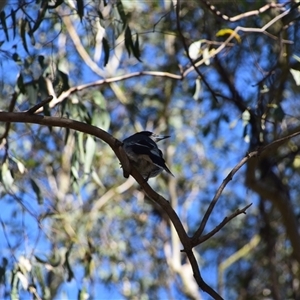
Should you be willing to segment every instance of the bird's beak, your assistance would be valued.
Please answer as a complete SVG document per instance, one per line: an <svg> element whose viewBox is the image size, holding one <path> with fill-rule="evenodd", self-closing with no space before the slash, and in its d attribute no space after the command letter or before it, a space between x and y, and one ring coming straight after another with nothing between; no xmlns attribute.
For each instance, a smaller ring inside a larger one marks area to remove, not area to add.
<svg viewBox="0 0 300 300"><path fill-rule="evenodd" d="M154 141L157 142L161 141L162 140L171 137L169 136L162 136L154 134L151 135L153 136L151 136Z"/></svg>

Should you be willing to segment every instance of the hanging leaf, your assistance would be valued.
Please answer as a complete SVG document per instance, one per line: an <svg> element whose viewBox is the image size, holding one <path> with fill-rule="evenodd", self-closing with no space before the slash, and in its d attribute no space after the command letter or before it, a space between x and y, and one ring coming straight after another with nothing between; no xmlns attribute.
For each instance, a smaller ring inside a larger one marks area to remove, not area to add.
<svg viewBox="0 0 300 300"><path fill-rule="evenodd" d="M139 36L137 32L136 34L136 38L133 48L133 53L136 59L140 61L141 63L140 56L141 56L139 44Z"/></svg>
<svg viewBox="0 0 300 300"><path fill-rule="evenodd" d="M293 167L298 168L296 169L300 169L300 155L296 155L293 162Z"/></svg>
<svg viewBox="0 0 300 300"><path fill-rule="evenodd" d="M11 170L9 169L9 165L7 161L5 161L2 165L1 176L1 180L4 186L7 190L10 190L12 186L14 181Z"/></svg>
<svg viewBox="0 0 300 300"><path fill-rule="evenodd" d="M274 110L274 116L277 121L282 122L285 116L285 113L281 106L282 105L278 105Z"/></svg>
<svg viewBox="0 0 300 300"><path fill-rule="evenodd" d="M245 110L242 115L243 125L243 126L247 126L248 125L251 118L250 112L247 110Z"/></svg>
<svg viewBox="0 0 300 300"><path fill-rule="evenodd" d="M83 103L79 102L76 107L77 109L77 111L80 117L80 121L81 120L87 123L87 124L91 124L91 116L87 108Z"/></svg>
<svg viewBox="0 0 300 300"><path fill-rule="evenodd" d="M22 285L22 288L25 290L29 289L28 288L29 283L27 277L19 271L17 271L17 276Z"/></svg>
<svg viewBox="0 0 300 300"><path fill-rule="evenodd" d="M94 156L96 149L96 143L93 137L89 135L87 138L85 147L85 151L84 168L84 172L85 174L89 174L91 172L91 168L93 161Z"/></svg>
<svg viewBox="0 0 300 300"><path fill-rule="evenodd" d="M22 94L25 94L26 92L25 86L24 83L22 74L20 74L17 79L17 86Z"/></svg>
<svg viewBox="0 0 300 300"><path fill-rule="evenodd" d="M244 129L243 132L244 141L247 143L251 142L250 141L250 137L248 128L250 123L249 123L251 118L251 114L250 114L249 110L245 110L242 115L243 125Z"/></svg>
<svg viewBox="0 0 300 300"><path fill-rule="evenodd" d="M90 298L90 296L87 292L87 289L84 287L83 289L79 289L77 297L77 299L82 300L84 300Z"/></svg>
<svg viewBox="0 0 300 300"><path fill-rule="evenodd" d="M109 57L110 47L107 39L103 37L102 41L104 52L104 67L106 66L109 60Z"/></svg>
<svg viewBox="0 0 300 300"><path fill-rule="evenodd" d="M65 129L64 146L65 145L67 144L70 133L70 129L68 128Z"/></svg>
<svg viewBox="0 0 300 300"><path fill-rule="evenodd" d="M8 264L8 258L7 260L4 256L2 259L2 265L0 267L0 282L2 285L5 281L6 268ZM1 225L5 226L4 224Z"/></svg>
<svg viewBox="0 0 300 300"><path fill-rule="evenodd" d="M300 86L300 71L294 69L290 69L290 71L297 86Z"/></svg>
<svg viewBox="0 0 300 300"><path fill-rule="evenodd" d="M38 94L38 90L36 86L35 87L34 83L30 83L32 84L29 84L25 86L26 94L28 97L28 101L30 105L35 105L37 102Z"/></svg>
<svg viewBox="0 0 300 300"><path fill-rule="evenodd" d="M127 51L130 57L131 53L132 52L136 59L137 58L141 62L140 57L139 42L138 35L135 43L133 43L132 34L131 30L129 26L128 25L125 31L125 44Z"/></svg>
<svg viewBox="0 0 300 300"><path fill-rule="evenodd" d="M125 44L129 57L131 54L131 49L133 48L133 44L131 31L128 25L125 31Z"/></svg>
<svg viewBox="0 0 300 300"><path fill-rule="evenodd" d="M77 12L79 16L81 21L82 21L82 19L84 15L84 5L83 0L77 0Z"/></svg>
<svg viewBox="0 0 300 300"><path fill-rule="evenodd" d="M101 111L93 116L92 123L93 125L98 127L104 130L108 130L108 129L110 125L111 120L110 115L106 110L101 110Z"/></svg>
<svg viewBox="0 0 300 300"><path fill-rule="evenodd" d="M73 166L71 168L71 174L74 180L75 178L76 182L79 178L79 174L77 169Z"/></svg>
<svg viewBox="0 0 300 300"><path fill-rule="evenodd" d="M209 58L210 52L208 47L206 47L204 48L202 53L205 65L208 65L206 66L210 65L210 56Z"/></svg>
<svg viewBox="0 0 300 300"><path fill-rule="evenodd" d="M15 10L12 9L11 12L12 21L13 25L13 38L15 38L16 34L16 19Z"/></svg>
<svg viewBox="0 0 300 300"><path fill-rule="evenodd" d="M8 28L7 30L6 18L5 11L1 11L0 14L0 21L4 31L6 38L7 41L9 41Z"/></svg>
<svg viewBox="0 0 300 300"><path fill-rule="evenodd" d="M189 47L188 53L189 53L190 58L194 60L198 58L201 54L201 50L202 40L198 40L200 41L193 42Z"/></svg>
<svg viewBox="0 0 300 300"><path fill-rule="evenodd" d="M57 69L55 76L55 78L53 82L53 86L56 94L58 96L60 96L62 92L68 90L70 86L69 85L69 78L68 74ZM48 94L48 89L47 92Z"/></svg>
<svg viewBox="0 0 300 300"><path fill-rule="evenodd" d="M126 27L127 23L127 19L124 9L122 2L119 0L117 0L116 7L117 5L117 9L123 24L123 30Z"/></svg>
<svg viewBox="0 0 300 300"><path fill-rule="evenodd" d="M29 34L30 40L32 45L35 45L35 40L33 32L34 32L31 27L31 24L28 20L26 28L27 30L28 36Z"/></svg>
<svg viewBox="0 0 300 300"><path fill-rule="evenodd" d="M226 29L222 29L217 32L216 35L218 37L222 37L228 35L232 35L232 33L235 39L236 39L238 43L241 43L241 38L234 30L227 28Z"/></svg>
<svg viewBox="0 0 300 300"><path fill-rule="evenodd" d="M116 6L113 6L113 12L112 16L113 20L112 22L114 34L114 38L116 39L124 32L124 28L126 27L121 19L120 13L119 12Z"/></svg>
<svg viewBox="0 0 300 300"><path fill-rule="evenodd" d="M84 147L84 139L83 141L84 134L81 132L79 132L77 136L77 146L78 146L77 148L79 156L79 161L82 163L84 163L85 156Z"/></svg>
<svg viewBox="0 0 300 300"><path fill-rule="evenodd" d="M22 40L23 46L27 53L29 54L26 38L26 30L27 22L29 22L25 19L21 19L20 22L19 29L20 27L20 35Z"/></svg>
<svg viewBox="0 0 300 300"><path fill-rule="evenodd" d="M93 179L100 187L104 188L104 184L102 183L101 179L98 174L94 169L91 174Z"/></svg>
<svg viewBox="0 0 300 300"><path fill-rule="evenodd" d="M106 101L101 92L97 90L95 90L92 95L92 99L95 104L100 108L104 110L106 110ZM95 125L93 121L92 123L94 125Z"/></svg>
<svg viewBox="0 0 300 300"><path fill-rule="evenodd" d="M193 99L197 101L198 99L199 101L200 95L202 92L201 83L201 79L198 77L195 82L195 93L194 91Z"/></svg>
<svg viewBox="0 0 300 300"><path fill-rule="evenodd" d="M285 116L284 110L282 108L280 104L276 104L274 103L272 104L268 104L268 106L270 109L270 113L274 118L276 120L280 122L282 122Z"/></svg>
<svg viewBox="0 0 300 300"><path fill-rule="evenodd" d="M26 170L26 169L25 165L17 158L12 156L11 157L10 156L11 160L17 164L18 170L21 174L24 174Z"/></svg>
<svg viewBox="0 0 300 300"><path fill-rule="evenodd" d="M39 205L43 204L43 198L41 192L41 191L38 185L35 181L34 179L30 178L30 180L31 186L36 195L37 200L38 204L41 204Z"/></svg>

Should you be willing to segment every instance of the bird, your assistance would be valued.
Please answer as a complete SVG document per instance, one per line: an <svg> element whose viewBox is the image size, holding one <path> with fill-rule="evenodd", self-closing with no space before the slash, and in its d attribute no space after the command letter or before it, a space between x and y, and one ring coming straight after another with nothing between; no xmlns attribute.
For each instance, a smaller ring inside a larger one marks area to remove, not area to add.
<svg viewBox="0 0 300 300"><path fill-rule="evenodd" d="M163 136L157 135L149 131L143 131L136 133L123 140L123 148L127 155L129 159L135 167L140 173L147 182L149 178L158 176L164 169L168 173L174 177L174 176L167 166L166 166L162 151L158 147L156 143L162 140L171 137L169 136Z"/></svg>

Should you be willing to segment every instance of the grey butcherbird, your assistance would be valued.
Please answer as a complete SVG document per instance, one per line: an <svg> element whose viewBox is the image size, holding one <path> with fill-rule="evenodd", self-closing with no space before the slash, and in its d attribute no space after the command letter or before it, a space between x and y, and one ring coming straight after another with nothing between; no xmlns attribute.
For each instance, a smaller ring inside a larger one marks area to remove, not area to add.
<svg viewBox="0 0 300 300"><path fill-rule="evenodd" d="M135 167L141 174L146 180L159 174L164 170L173 176L174 176L166 165L163 156L162 151L158 147L156 143L170 136L160 136L148 131L141 131L123 140L123 148L131 161Z"/></svg>

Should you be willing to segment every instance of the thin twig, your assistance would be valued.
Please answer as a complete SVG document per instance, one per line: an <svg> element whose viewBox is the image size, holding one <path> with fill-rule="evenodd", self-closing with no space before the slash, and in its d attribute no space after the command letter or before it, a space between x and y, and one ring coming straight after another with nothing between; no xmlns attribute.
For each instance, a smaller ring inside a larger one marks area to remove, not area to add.
<svg viewBox="0 0 300 300"><path fill-rule="evenodd" d="M269 144L259 148L258 150L254 151L251 152L244 157L231 171L223 181L219 188L218 189L207 210L205 214L199 227L195 233L192 238L193 242L199 239L202 234L204 230L208 220L212 212L214 207L219 199L223 191L227 185L232 179L233 177L241 167L247 163L251 158L259 156L260 154L270 148L272 148L276 146L280 146L281 144L294 137L300 135L300 131L298 131L276 140Z"/></svg>
<svg viewBox="0 0 300 300"><path fill-rule="evenodd" d="M208 1L206 0L201 0L201 2L205 4L210 11L219 17L226 21L233 22L253 16L256 16L272 8L280 8L286 5L286 3L281 4L273 3L267 4L256 10L250 11L237 15L233 17L230 17L221 13L215 6Z"/></svg>
<svg viewBox="0 0 300 300"><path fill-rule="evenodd" d="M128 74L118 76L105 79L98 80L90 83L80 85L70 88L67 90L61 93L60 96L49 103L49 108L52 108L62 102L72 94L79 91L92 87L96 87L105 84L121 81L132 78L142 76L153 76L170 78L176 80L181 80L183 79L181 75L167 72L155 71L143 71L139 72L136 72ZM36 113L40 113L43 109L41 107L40 109L36 111Z"/></svg>
<svg viewBox="0 0 300 300"><path fill-rule="evenodd" d="M224 218L224 220L211 231L207 234L203 236L196 240L193 240L192 244L193 246L194 247L204 242L213 236L218 232L229 222L234 218L239 215L242 214L246 214L246 210L253 204L251 202L250 204L241 209L238 209L229 216Z"/></svg>

